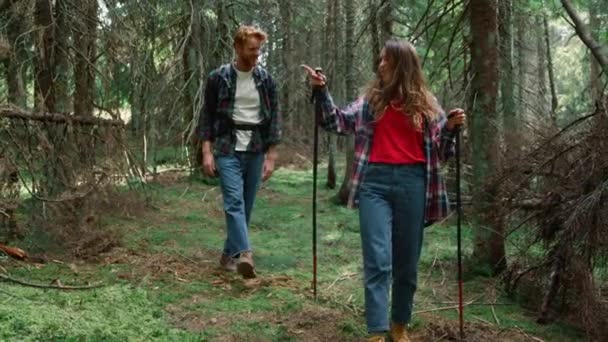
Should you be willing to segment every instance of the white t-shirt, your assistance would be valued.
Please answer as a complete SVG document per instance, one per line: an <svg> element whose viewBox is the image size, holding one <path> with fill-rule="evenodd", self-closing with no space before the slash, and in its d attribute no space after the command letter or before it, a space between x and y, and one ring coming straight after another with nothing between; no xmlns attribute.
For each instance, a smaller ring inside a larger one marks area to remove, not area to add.
<svg viewBox="0 0 608 342"><path fill-rule="evenodd" d="M255 86L255 82L253 78L253 70L246 72L242 72L235 68L237 75L236 90L233 117L235 124L258 124L263 120L260 116L260 100L259 93ZM237 140L235 150L238 151L246 151L253 132L250 130L236 130L236 134Z"/></svg>

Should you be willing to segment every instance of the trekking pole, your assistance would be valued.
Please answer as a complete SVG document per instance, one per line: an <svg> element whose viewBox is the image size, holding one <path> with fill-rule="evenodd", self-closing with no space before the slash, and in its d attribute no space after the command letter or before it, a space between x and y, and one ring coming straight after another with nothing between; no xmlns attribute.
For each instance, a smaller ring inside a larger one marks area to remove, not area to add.
<svg viewBox="0 0 608 342"><path fill-rule="evenodd" d="M313 187L312 210L312 232L313 268L313 289L314 299L317 300L317 214L316 206L317 202L317 176L319 135L319 128L320 118L322 114L321 111L321 104L316 100L316 93L318 90L313 87L310 101L314 103L315 114L314 115L314 136L313 159ZM315 68L315 70L318 74L322 74L322 68Z"/></svg>
<svg viewBox="0 0 608 342"><path fill-rule="evenodd" d="M455 145L456 173L456 197L457 219L457 242L458 276L458 298L459 320L459 329L461 342L464 338L464 320L463 313L464 309L463 304L463 287L462 264L461 235L462 204L461 197L461 170L460 151L461 131L459 126L456 126L456 141Z"/></svg>

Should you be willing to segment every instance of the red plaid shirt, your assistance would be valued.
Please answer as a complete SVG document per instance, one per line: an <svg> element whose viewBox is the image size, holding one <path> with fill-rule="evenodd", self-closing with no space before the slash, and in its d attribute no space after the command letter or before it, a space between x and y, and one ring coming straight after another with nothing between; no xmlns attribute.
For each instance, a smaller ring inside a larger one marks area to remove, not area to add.
<svg viewBox="0 0 608 342"><path fill-rule="evenodd" d="M323 114L322 126L325 130L344 135L355 134L355 154L353 170L349 183L350 190L348 200L348 206L352 208L357 207L359 189L367 166L374 133L374 113L369 103L362 97L341 110L335 105L330 93L326 90L317 92L317 101L320 101ZM447 190L440 168L440 162L445 160L454 155L455 150L454 133L446 128L447 119L442 110L438 120L430 122L426 120L424 126L424 146L426 161L426 195L425 226L445 218L449 212L449 206Z"/></svg>

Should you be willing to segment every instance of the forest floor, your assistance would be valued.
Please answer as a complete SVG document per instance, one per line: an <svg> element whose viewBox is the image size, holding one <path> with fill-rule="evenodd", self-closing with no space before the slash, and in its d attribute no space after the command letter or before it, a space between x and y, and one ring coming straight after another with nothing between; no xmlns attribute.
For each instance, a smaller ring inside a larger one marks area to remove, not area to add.
<svg viewBox="0 0 608 342"><path fill-rule="evenodd" d="M150 203L130 203L110 212L101 221L100 228L112 232L119 242L90 255L82 252L77 259L72 251L51 248L46 239L25 240L17 246L30 252L44 253L47 262L43 264L23 263L4 257L0 258L0 271L14 278L40 284L82 285L103 282L102 288L75 291L35 288L4 281L0 283L0 340L120 341L361 341L365 335L360 243L357 212L331 204L335 190L324 189L325 179L320 179L318 237L318 295L316 301L312 294L311 209L312 172L295 167L283 167L259 191L250 232L258 274L255 280L243 280L236 274L222 272L218 267L219 252L225 236L220 189L179 173L165 172L147 190L153 199ZM437 341L458 340L458 330L455 227L448 223L427 228L419 273L419 287L415 300L415 313L411 328L414 341ZM557 321L543 326L534 323L535 313L524 309L497 289L496 280L467 272L464 287L466 341L569 341L583 339L577 330ZM464 254L470 255L472 248L470 231L464 227Z"/></svg>

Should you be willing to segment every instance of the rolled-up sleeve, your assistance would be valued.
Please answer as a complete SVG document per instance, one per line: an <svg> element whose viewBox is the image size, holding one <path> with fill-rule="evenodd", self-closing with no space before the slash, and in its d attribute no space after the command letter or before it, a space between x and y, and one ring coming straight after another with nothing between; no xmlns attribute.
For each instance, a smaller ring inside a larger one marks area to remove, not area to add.
<svg viewBox="0 0 608 342"><path fill-rule="evenodd" d="M439 130L439 156L442 161L446 161L455 155L455 137L457 133L457 130L449 130L447 127L447 120L445 112L441 111L438 124Z"/></svg>
<svg viewBox="0 0 608 342"><path fill-rule="evenodd" d="M341 109L335 105L332 97L326 87L316 91L316 100L320 103L323 116L321 121L321 125L324 130L344 135L353 134L356 128L357 118L361 113L363 102L363 96Z"/></svg>

